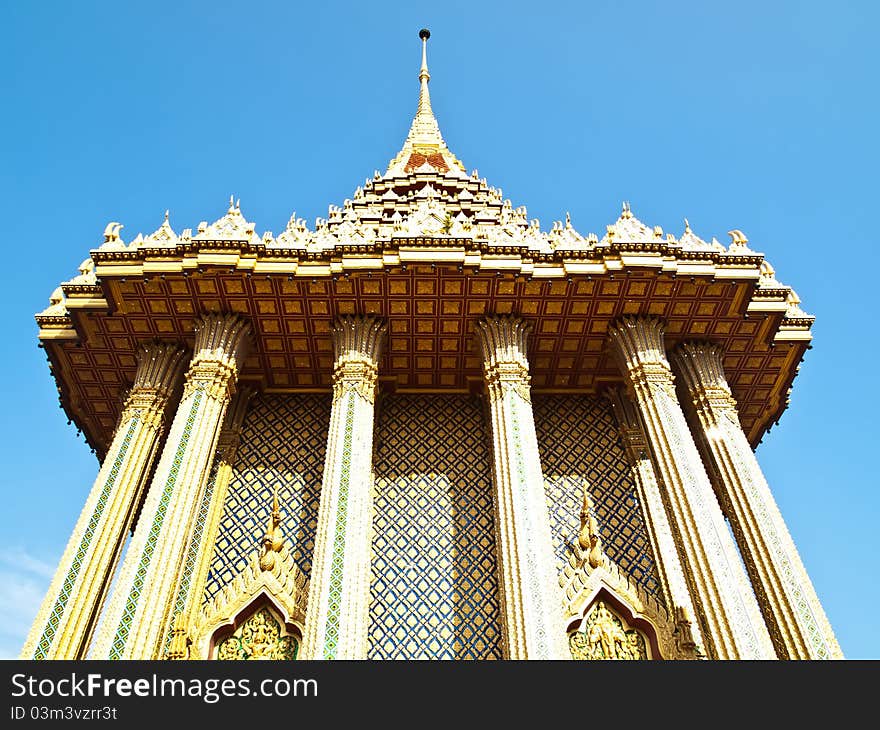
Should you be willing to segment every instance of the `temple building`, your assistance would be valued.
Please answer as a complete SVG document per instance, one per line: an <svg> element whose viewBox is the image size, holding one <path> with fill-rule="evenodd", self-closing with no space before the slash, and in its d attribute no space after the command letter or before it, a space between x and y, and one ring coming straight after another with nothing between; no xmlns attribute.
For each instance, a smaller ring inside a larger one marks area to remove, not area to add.
<svg viewBox="0 0 880 730"><path fill-rule="evenodd" d="M36 320L62 406L100 458L101 467L22 651L22 658L315 659L841 659L842 653L753 451L785 409L815 320L740 230L730 231L730 245L700 238L686 222L680 236L640 222L628 204L601 235L576 231L568 216L547 230L461 162L445 143L430 104L427 31L423 30L417 113L400 152L311 228L294 214L282 233L259 232L234 198L217 221L176 231L168 214L156 231L124 242L119 222L111 222L75 276L58 287Z"/></svg>

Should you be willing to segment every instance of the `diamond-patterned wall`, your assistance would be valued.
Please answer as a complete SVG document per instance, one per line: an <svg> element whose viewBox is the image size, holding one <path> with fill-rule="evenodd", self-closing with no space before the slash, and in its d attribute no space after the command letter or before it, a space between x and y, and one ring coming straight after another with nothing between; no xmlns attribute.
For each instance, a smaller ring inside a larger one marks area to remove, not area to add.
<svg viewBox="0 0 880 730"><path fill-rule="evenodd" d="M619 441L617 426L610 404L600 396L533 396L533 406L553 538L560 574L567 562L570 546L578 537L584 478L588 481L604 550L613 561L659 601L663 600L651 550L626 455Z"/></svg>
<svg viewBox="0 0 880 730"><path fill-rule="evenodd" d="M209 599L240 572L264 535L271 510L273 489L277 484L282 520L281 527L296 562L306 576L310 574L330 413L330 395L268 395L254 397L243 425L241 441L229 486L206 585L205 600Z"/></svg>
<svg viewBox="0 0 880 730"><path fill-rule="evenodd" d="M388 395L379 402L375 460L375 504L369 642L369 659L443 658L448 659L488 659L501 657L501 639L491 480L491 461L481 404L468 396Z"/></svg>

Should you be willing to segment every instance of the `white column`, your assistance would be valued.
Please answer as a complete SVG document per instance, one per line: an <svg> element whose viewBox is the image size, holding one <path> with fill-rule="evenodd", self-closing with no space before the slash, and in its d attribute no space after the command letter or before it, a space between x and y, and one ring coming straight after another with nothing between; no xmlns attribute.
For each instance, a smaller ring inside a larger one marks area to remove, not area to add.
<svg viewBox="0 0 880 730"><path fill-rule="evenodd" d="M342 317L334 324L333 335L335 358L333 377L333 398L319 508L303 646L303 657L317 659L366 659L368 646L372 512L372 465L374 408L380 352L386 328L380 320L372 317Z"/></svg>
<svg viewBox="0 0 880 730"><path fill-rule="evenodd" d="M186 375L184 391L148 492L134 533L91 656L114 659L151 659L159 657L162 634L167 625L180 564L188 542L196 507L200 501L214 454L217 438L246 350L251 325L235 315L206 315L196 323L194 354Z"/></svg>
<svg viewBox="0 0 880 730"><path fill-rule="evenodd" d="M530 378L526 352L529 327L521 318L493 316L478 321L476 329L481 346L493 441L493 475L496 529L502 611L506 654L509 659L569 659L562 613L562 597L555 566L543 478L530 396Z"/></svg>
<svg viewBox="0 0 880 730"><path fill-rule="evenodd" d="M724 502L729 506L729 518L777 652L781 658L800 659L842 659L842 653L758 462L739 421L736 403L724 373L721 346L707 343L684 343L673 351L671 359L693 409L695 429L712 466L711 473Z"/></svg>
<svg viewBox="0 0 880 730"><path fill-rule="evenodd" d="M183 349L175 344L155 342L138 347L135 380L128 394L111 444L24 646L21 657L28 659L75 659L84 656L107 591L164 428L166 407L179 381L185 360Z"/></svg>
<svg viewBox="0 0 880 730"><path fill-rule="evenodd" d="M175 599L163 644L162 655L173 658L169 652L172 632L176 629L185 647L191 636L190 630L201 606L205 584L214 552L215 542L224 508L228 488L241 438L241 431L250 400L255 394L255 389L247 384L238 388L228 407L223 426L218 437L215 456L189 539L189 543L180 567Z"/></svg>
<svg viewBox="0 0 880 730"><path fill-rule="evenodd" d="M672 373L665 353L662 323L658 318L646 316L627 316L616 321L609 329L610 343L637 403L656 465L665 487L674 528L681 541L681 550L694 592L704 640L711 657L721 659L745 659L776 658L773 646L727 526L675 393Z"/></svg>
<svg viewBox="0 0 880 730"><path fill-rule="evenodd" d="M675 538L667 511L671 511L664 499L650 455L650 450L642 426L636 406L621 386L609 390L608 395L617 419L621 436L630 464L650 542L652 546L665 604L678 625L681 620L691 621L690 634L694 642L693 650L700 654L705 654L693 604L678 551Z"/></svg>

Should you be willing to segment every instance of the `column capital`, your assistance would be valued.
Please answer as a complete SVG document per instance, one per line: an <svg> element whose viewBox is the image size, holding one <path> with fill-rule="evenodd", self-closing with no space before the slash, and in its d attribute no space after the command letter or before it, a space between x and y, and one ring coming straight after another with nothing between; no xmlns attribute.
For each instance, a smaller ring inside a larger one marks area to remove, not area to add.
<svg viewBox="0 0 880 730"><path fill-rule="evenodd" d="M372 316L347 316L336 318L332 328L334 351L333 392L334 403L350 387L370 403L374 401L378 372L378 366L387 325L379 318Z"/></svg>
<svg viewBox="0 0 880 730"><path fill-rule="evenodd" d="M179 383L185 362L185 349L176 343L150 341L140 344L136 352L137 366L134 383L124 396L121 423L125 423L136 411L140 413L144 422L159 427L163 422L165 407Z"/></svg>
<svg viewBox="0 0 880 730"><path fill-rule="evenodd" d="M476 326L483 362L486 385L491 399L500 396L507 388L512 388L526 400L530 400L529 387L530 383L529 366L527 355L527 339L532 330L531 324L519 317L512 315L489 315L477 321Z"/></svg>
<svg viewBox="0 0 880 730"><path fill-rule="evenodd" d="M670 358L675 366L676 371L697 406L707 407L714 411L736 413L736 402L726 378L723 367L723 348L719 345L711 342L693 341L682 343L671 351Z"/></svg>
<svg viewBox="0 0 880 730"><path fill-rule="evenodd" d="M623 373L629 377L633 387L659 387L673 395L673 377L669 362L666 356L664 340L664 321L658 317L651 315L626 315L617 319L609 326L608 333L612 351Z"/></svg>
<svg viewBox="0 0 880 730"><path fill-rule="evenodd" d="M250 344L252 329L249 322L238 314L207 314L197 318L194 324L195 342L192 359L187 372L184 396L199 388L206 390L212 397L220 399L231 398L234 391L234 385Z"/></svg>
<svg viewBox="0 0 880 730"><path fill-rule="evenodd" d="M374 316L355 316L348 315L339 317L334 321L332 329L335 363L336 367L353 362L365 362L374 368L378 366L384 337L387 327L383 320Z"/></svg>
<svg viewBox="0 0 880 730"><path fill-rule="evenodd" d="M618 318L610 324L608 331L611 342L615 345L619 355L625 358L621 364L627 364L631 368L630 363L653 364L669 367L665 352L664 337L665 324L661 318L651 315L625 315Z"/></svg>
<svg viewBox="0 0 880 730"><path fill-rule="evenodd" d="M502 365L519 365L528 376L527 343L528 337L532 331L532 325L518 316L512 315L487 315L476 322L476 330L479 337L484 368L488 369Z"/></svg>

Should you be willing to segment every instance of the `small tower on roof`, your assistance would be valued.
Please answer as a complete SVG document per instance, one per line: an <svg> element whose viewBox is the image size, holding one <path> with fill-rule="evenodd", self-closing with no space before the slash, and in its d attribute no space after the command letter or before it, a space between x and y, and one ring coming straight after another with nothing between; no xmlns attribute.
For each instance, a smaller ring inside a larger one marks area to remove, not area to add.
<svg viewBox="0 0 880 730"><path fill-rule="evenodd" d="M426 164L438 172L445 173L452 171L465 172L464 166L448 148L443 138L432 109L429 88L430 75L427 62L427 41L431 35L429 29L420 29L419 36L422 42L422 59L419 74L420 90L417 111L402 149L390 162L385 177L409 174Z"/></svg>

